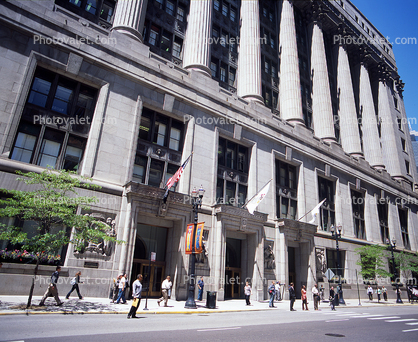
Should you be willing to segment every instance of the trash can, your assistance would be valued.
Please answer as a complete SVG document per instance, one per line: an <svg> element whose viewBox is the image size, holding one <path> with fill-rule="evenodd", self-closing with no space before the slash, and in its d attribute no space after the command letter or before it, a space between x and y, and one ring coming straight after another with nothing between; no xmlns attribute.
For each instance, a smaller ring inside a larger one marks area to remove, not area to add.
<svg viewBox="0 0 418 342"><path fill-rule="evenodd" d="M207 295L206 308L215 309L216 309L216 291L207 291Z"/></svg>

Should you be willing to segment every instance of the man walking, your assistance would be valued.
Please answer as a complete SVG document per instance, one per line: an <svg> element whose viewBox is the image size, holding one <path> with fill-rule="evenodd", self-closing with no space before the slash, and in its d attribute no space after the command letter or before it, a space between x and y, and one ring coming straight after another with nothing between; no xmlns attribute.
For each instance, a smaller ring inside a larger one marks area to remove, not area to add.
<svg viewBox="0 0 418 342"><path fill-rule="evenodd" d="M330 300L330 305L332 310L335 311L335 292L333 287L331 287L330 291L329 302Z"/></svg>
<svg viewBox="0 0 418 342"><path fill-rule="evenodd" d="M57 282L59 278L59 274L61 270L61 266L57 266L55 272L53 272L49 286L39 304L39 306L44 306L45 301L50 294L52 294L56 300L57 306L61 306L63 303L59 298L57 288Z"/></svg>
<svg viewBox="0 0 418 342"><path fill-rule="evenodd" d="M160 301L164 301L164 306L167 307L168 298L169 294L169 291L171 291L172 284L170 275L169 277L168 275L167 278L163 281L162 286L162 296L157 302L160 307Z"/></svg>
<svg viewBox="0 0 418 342"><path fill-rule="evenodd" d="M296 298L296 294L294 288L294 284L292 283L294 282L290 283L288 290L289 291L290 307L290 311L297 311L293 308Z"/></svg>
<svg viewBox="0 0 418 342"><path fill-rule="evenodd" d="M319 293L319 291L317 287L317 285L316 283L312 289L313 298L314 302L314 310L318 310Z"/></svg>
<svg viewBox="0 0 418 342"><path fill-rule="evenodd" d="M202 301L203 296L204 284L203 276L201 276L201 277L197 284L198 288L198 301Z"/></svg>
<svg viewBox="0 0 418 342"><path fill-rule="evenodd" d="M140 274L137 275L137 280L133 283L132 290L133 302L130 310L127 317L128 319L132 317L133 318L137 318L136 313L139 306L140 305L142 288L142 283L143 276Z"/></svg>
<svg viewBox="0 0 418 342"><path fill-rule="evenodd" d="M271 284L268 288L269 296L270 296L269 303L269 307L271 308L275 307L274 305L275 289L275 283L273 280Z"/></svg>

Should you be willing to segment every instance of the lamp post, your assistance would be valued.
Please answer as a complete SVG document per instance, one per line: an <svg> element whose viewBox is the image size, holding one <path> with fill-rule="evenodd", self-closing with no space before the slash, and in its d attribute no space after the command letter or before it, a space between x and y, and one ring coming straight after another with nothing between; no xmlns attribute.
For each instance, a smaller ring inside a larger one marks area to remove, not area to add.
<svg viewBox="0 0 418 342"><path fill-rule="evenodd" d="M341 235L342 227L341 225L337 225L337 231L335 231L335 227L331 225L331 229L332 237L335 237L336 242L337 260L337 265L338 285L339 290L338 293L338 297L339 299L336 305L343 304L345 305L345 302L343 298L343 293L341 279L341 262L339 248L339 240L337 239L341 238Z"/></svg>
<svg viewBox="0 0 418 342"><path fill-rule="evenodd" d="M196 232L198 220L198 210L202 204L202 199L205 191L202 186L198 189L200 190L193 189L191 195L193 207L194 219L194 226L192 244L192 253L189 259L189 272L190 278L188 296L187 300L185 304L185 308L196 309L195 296L195 244Z"/></svg>
<svg viewBox="0 0 418 342"><path fill-rule="evenodd" d="M399 288L399 284L397 280L397 273L394 256L394 252L393 251L396 246L396 239L393 238L390 242L388 238L387 240L387 244L389 244L391 251L392 261L394 276L396 284L396 288L397 298L396 303L404 304L400 296Z"/></svg>

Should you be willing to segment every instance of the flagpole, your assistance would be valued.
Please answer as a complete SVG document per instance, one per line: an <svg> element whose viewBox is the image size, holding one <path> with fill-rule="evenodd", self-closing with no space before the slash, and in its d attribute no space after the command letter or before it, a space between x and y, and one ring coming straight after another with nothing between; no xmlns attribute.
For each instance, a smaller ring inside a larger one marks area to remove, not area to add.
<svg viewBox="0 0 418 342"><path fill-rule="evenodd" d="M254 197L258 195L259 191L257 191L256 194L251 197L252 198L248 200L241 208L244 208ZM272 181L272 178L260 189L260 192L262 188L263 189L266 185L267 186L268 183Z"/></svg>

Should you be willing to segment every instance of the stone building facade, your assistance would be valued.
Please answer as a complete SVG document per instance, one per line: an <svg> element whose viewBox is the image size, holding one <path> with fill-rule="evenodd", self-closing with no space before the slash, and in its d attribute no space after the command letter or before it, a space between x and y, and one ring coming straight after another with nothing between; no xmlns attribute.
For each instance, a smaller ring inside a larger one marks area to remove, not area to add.
<svg viewBox="0 0 418 342"><path fill-rule="evenodd" d="M91 245L78 252L70 245L63 252L64 275L81 270L86 280L82 293L87 296L107 296L115 276L125 272L131 280L138 273L149 275L151 296L159 296L162 279L171 274L174 299L186 300L190 257L185 254L185 226L194 219L190 191L202 185L205 191L198 221L205 223L205 253L197 257L196 274L204 276L207 290L217 291L218 300L242 297L246 279L252 283L254 300L266 300L269 281L295 282L297 294L304 283L309 289L317 282L328 287L324 272L337 267L335 243L330 227L342 227L340 250L345 296L355 296L357 247L369 244L384 244L387 238L397 239L397 250L418 251L417 173L403 101L402 86L391 45L350 1L180 0L59 0L25 1L13 0L0 3L0 149L0 187L7 188L21 187L13 171L42 171L47 165L74 170L101 186L101 190L81 192L99 198L89 213L108 223L110 232L126 243L119 245ZM2 269L0 292L26 293L31 265L6 264ZM165 183L193 151L193 156L165 204L163 200ZM241 207L271 179L270 190L253 215ZM310 211L325 198L318 216L312 225ZM40 280L47 278L51 269L43 267ZM42 294L44 287L39 280L34 294ZM149 266L150 252L156 252L156 261ZM12 287L18 275L20 285Z"/></svg>

